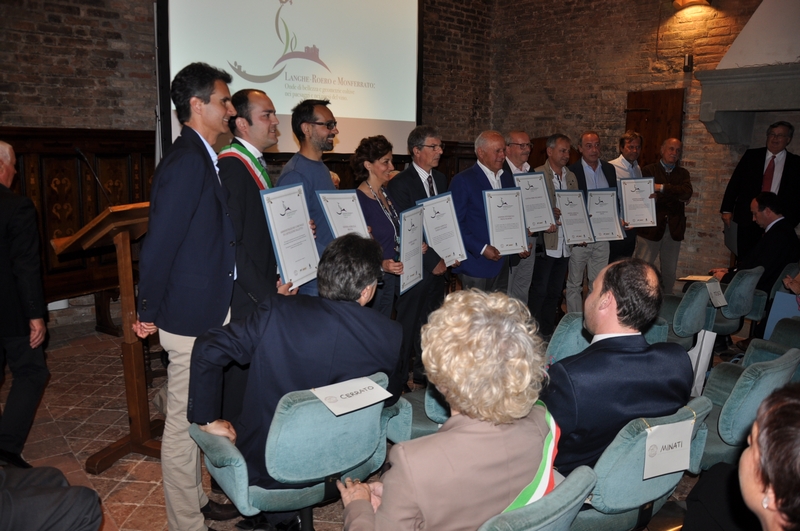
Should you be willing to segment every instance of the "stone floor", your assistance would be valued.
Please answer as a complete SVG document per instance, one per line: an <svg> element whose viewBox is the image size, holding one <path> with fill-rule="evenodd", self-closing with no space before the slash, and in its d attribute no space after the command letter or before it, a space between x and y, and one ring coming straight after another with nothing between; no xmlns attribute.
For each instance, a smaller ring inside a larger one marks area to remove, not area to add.
<svg viewBox="0 0 800 531"><path fill-rule="evenodd" d="M99 475L88 474L83 468L87 457L128 433L125 393L119 346L123 339L95 332L92 323L55 328L50 332L47 348L47 356L51 377L23 453L24 458L35 466L52 466L61 469L72 484L90 486L101 495L104 514L103 531L130 530L150 531L167 529L164 497L162 489L160 461L137 454L130 454ZM316 531L342 530L342 509L340 501L314 510ZM683 501L697 479L687 474L672 497L672 501ZM156 411L152 399L165 382L165 378L157 378L149 391L151 414ZM10 374L6 373L6 380L0 389L0 403L4 404L10 387ZM232 530L237 520L225 522L206 522L221 530ZM209 493L209 477L204 468L204 483ZM211 494L212 499L221 502L227 501L223 496ZM659 528L654 520L651 530Z"/></svg>

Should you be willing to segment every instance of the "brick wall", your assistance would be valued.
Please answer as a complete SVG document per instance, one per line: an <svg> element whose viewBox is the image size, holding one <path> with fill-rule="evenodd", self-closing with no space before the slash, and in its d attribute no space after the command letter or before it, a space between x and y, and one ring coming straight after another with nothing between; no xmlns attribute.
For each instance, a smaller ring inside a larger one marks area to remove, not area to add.
<svg viewBox="0 0 800 531"><path fill-rule="evenodd" d="M17 126L41 126L70 128L154 129L154 107L156 103L154 48L153 0L51 0L47 1L3 0L0 7L0 125Z"/></svg>

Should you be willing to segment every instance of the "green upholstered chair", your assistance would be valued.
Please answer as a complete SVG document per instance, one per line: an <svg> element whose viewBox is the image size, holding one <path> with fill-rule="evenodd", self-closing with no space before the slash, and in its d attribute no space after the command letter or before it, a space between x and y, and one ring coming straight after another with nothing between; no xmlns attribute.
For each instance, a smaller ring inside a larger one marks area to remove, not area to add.
<svg viewBox="0 0 800 531"><path fill-rule="evenodd" d="M540 499L526 506L495 516L482 525L477 531L564 531L568 530L589 493L596 483L596 477L594 472L590 467L582 466L576 468L564 481L555 487L553 491Z"/></svg>
<svg viewBox="0 0 800 531"><path fill-rule="evenodd" d="M278 512L300 510L301 526L302 531L313 530L312 506L339 496L335 481L346 476L364 480L384 463L386 453L387 425L389 418L397 413L397 408L386 408L380 403L337 417L310 391L296 391L286 395L279 401L269 432L265 450L267 468L273 478L287 485L286 489L267 489L249 485L247 465L241 453L227 438L206 433L195 424L190 425L190 434L204 452L207 468L242 515L251 516L261 511ZM382 387L386 387L388 379L382 372L369 377ZM296 489L291 485L313 483L312 486Z"/></svg>
<svg viewBox="0 0 800 531"><path fill-rule="evenodd" d="M800 349L791 349L763 340L755 339L750 344L741 364L721 363L712 370L702 395L712 401L713 407L708 419L710 430L701 465L703 471L720 462L736 464L746 445L746 440L756 416L759 405L771 392L789 382L795 373L800 362Z"/></svg>
<svg viewBox="0 0 800 531"><path fill-rule="evenodd" d="M708 430L705 420L712 408L711 401L703 396L692 400L674 414L664 417L632 420L621 430L594 466L597 482L590 496L591 508L580 511L570 529L574 531L628 531L646 525L653 514L657 513L674 490L683 475L683 471L676 472L643 480L647 433L647 427L671 424L694 419L690 452L689 472L698 473Z"/></svg>
<svg viewBox="0 0 800 531"><path fill-rule="evenodd" d="M713 326L714 310L709 304L709 294L705 283L695 282L689 286L686 292L680 295L665 295L659 314L668 323L669 328L667 341L679 344L689 351L695 344L696 335L703 329L709 329Z"/></svg>
<svg viewBox="0 0 800 531"><path fill-rule="evenodd" d="M414 391L403 395L403 399L406 399L412 405L412 418L410 432L410 438L412 439L435 433L450 416L450 410L449 406L441 394L432 383L428 383L427 389ZM394 442L400 442L395 440L390 438Z"/></svg>
<svg viewBox="0 0 800 531"><path fill-rule="evenodd" d="M736 273L730 283L722 286L723 292L727 301L727 305L717 309L712 331L720 335L729 335L741 329L743 318L752 312L757 283L764 271L762 266L747 270L741 270ZM759 295L759 300L763 299ZM764 305L766 300L764 296Z"/></svg>

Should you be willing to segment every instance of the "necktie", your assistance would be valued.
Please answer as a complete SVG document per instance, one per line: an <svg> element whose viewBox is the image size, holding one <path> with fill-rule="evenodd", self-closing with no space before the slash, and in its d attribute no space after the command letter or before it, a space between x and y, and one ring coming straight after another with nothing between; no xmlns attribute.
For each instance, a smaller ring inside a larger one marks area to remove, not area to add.
<svg viewBox="0 0 800 531"><path fill-rule="evenodd" d="M272 182L271 184L271 179L267 171L267 165L265 160L263 156L259 156L257 159L259 163L265 171L266 177L265 175L265 179L267 182L268 187L274 186Z"/></svg>
<svg viewBox="0 0 800 531"><path fill-rule="evenodd" d="M429 197L432 197L436 195L434 188L432 176L429 174L427 178L428 187Z"/></svg>
<svg viewBox="0 0 800 531"><path fill-rule="evenodd" d="M774 174L775 164L775 155L773 155L770 160L764 173L762 187L762 191L768 192L772 190L771 189Z"/></svg>

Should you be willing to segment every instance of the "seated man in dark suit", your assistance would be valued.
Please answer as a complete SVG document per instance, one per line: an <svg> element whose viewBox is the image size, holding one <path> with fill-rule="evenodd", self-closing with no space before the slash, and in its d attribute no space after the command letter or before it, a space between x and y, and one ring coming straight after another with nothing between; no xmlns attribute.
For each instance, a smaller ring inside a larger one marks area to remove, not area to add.
<svg viewBox="0 0 800 531"><path fill-rule="evenodd" d="M722 282L729 283L738 270L749 269L760 266L764 267L764 272L755 288L769 293L786 265L790 263L797 262L800 257L800 243L791 222L783 216L787 207L774 192L762 192L751 201L750 208L753 220L764 232L753 249L737 263L737 268L720 268L712 269L709 273Z"/></svg>
<svg viewBox="0 0 800 531"><path fill-rule="evenodd" d="M212 329L197 339L192 354L188 418L209 433L226 436L235 442L247 461L250 484L276 489L279 485L269 474L265 462L265 444L276 406L283 395L289 392L323 386L382 372L389 376L389 392L398 398L404 380L395 372L402 340L402 326L365 306L373 297L381 272L382 250L375 240L349 234L332 241L322 254L318 270L319 297L299 295L293 297L267 296L256 311L245 319L233 322L225 327ZM250 366L243 408L235 428L220 416L220 401L222 385L222 369L232 361Z"/></svg>
<svg viewBox="0 0 800 531"><path fill-rule="evenodd" d="M672 414L689 401L694 372L686 351L677 344L667 343L648 344L641 332L657 317L662 301L662 293L657 272L652 266L639 259L626 259L606 266L595 279L594 288L585 301L584 326L594 337L591 345L579 354L561 360L549 367L549 383L541 396L562 431L555 465L564 476L580 465L593 466L616 435L630 420L641 417L657 417Z"/></svg>

